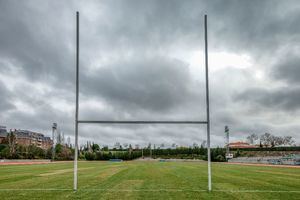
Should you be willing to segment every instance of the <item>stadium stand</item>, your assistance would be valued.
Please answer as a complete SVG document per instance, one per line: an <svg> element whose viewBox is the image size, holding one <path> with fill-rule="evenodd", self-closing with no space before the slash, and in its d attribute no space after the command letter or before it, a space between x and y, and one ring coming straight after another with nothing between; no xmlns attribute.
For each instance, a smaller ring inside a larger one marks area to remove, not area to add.
<svg viewBox="0 0 300 200"><path fill-rule="evenodd" d="M235 163L248 163L265 164L273 164L282 165L280 164L287 165L300 165L300 155L298 154L291 154L293 155L281 156L274 156L256 157L240 157L229 159L228 162Z"/></svg>

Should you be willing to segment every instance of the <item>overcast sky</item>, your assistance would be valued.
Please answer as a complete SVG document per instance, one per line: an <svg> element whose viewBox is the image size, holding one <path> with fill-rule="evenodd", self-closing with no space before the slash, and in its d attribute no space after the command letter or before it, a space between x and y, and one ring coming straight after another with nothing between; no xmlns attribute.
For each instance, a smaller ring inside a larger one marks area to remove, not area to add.
<svg viewBox="0 0 300 200"><path fill-rule="evenodd" d="M34 1L0 0L0 124L9 128L25 129L42 132L50 136L52 123L57 122L61 131L74 140L75 88L75 45L76 11L80 11L80 104L79 119L111 120L205 120L204 28L204 14L208 15L209 64L211 112L211 144L224 146L224 126L228 125L230 129L231 141L242 140L252 133L262 134L267 132L280 136L290 135L300 144L300 2L287 0L191 1L169 0L159 1L150 0L98 1ZM102 144L126 143L147 145L147 143L189 145L206 140L206 127L195 125L112 125L79 125L80 144L90 140Z"/></svg>

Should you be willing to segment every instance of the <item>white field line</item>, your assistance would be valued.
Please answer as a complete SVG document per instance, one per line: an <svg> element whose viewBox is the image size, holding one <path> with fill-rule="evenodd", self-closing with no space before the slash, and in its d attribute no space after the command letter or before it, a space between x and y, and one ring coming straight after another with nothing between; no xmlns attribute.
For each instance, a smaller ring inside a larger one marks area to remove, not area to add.
<svg viewBox="0 0 300 200"><path fill-rule="evenodd" d="M25 188L21 189L2 189L1 187L0 191L71 191L72 189L54 188L49 188L41 189L43 188L28 189L23 189Z"/></svg>
<svg viewBox="0 0 300 200"><path fill-rule="evenodd" d="M212 190L215 192L223 192L238 193L300 193L300 190Z"/></svg>
<svg viewBox="0 0 300 200"><path fill-rule="evenodd" d="M76 191L98 191L117 192L208 192L207 190L201 189L104 189L96 188L94 189L79 189ZM215 189L217 190L212 190L212 192L216 192L241 193L300 193L300 190L219 190ZM2 191L73 191L73 189L55 188L47 188L43 189L41 188L38 188L34 189L0 189L0 193Z"/></svg>

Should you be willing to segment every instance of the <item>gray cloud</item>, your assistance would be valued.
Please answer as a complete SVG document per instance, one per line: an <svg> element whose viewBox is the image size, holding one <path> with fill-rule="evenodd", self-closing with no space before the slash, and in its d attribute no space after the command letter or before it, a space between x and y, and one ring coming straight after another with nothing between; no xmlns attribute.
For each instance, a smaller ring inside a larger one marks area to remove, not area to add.
<svg viewBox="0 0 300 200"><path fill-rule="evenodd" d="M0 79L0 92L1 96L0 105L1 115L5 115L7 113L4 113L10 110L15 108L14 106L10 101L11 94L10 93L4 85L2 81Z"/></svg>
<svg viewBox="0 0 300 200"><path fill-rule="evenodd" d="M248 55L253 62L250 67L239 68L226 66L222 69L216 68L210 71L211 83L212 137L214 145L222 145L224 125L229 125L236 139L244 138L249 132L266 132L270 130L277 134L283 131L296 137L298 118L294 117L280 126L275 126L277 111L291 115L297 113L299 109L298 53L300 37L299 20L299 3L295 1L191 1L91 1L87 2L73 1L0 1L0 75L3 79L0 84L1 97L6 96L0 103L0 120L4 125L48 132L53 121L58 122L67 135L73 135L74 130L75 70L75 11L80 10L80 34L81 104L80 117L94 119L205 119L204 81L196 79L204 76L202 70L197 77L192 71L192 65L187 57L193 52L203 50L203 14L209 14L209 51L215 53L222 52ZM191 127L136 127L129 126L99 127L87 126L80 129L81 139L88 139L106 143L113 143L117 140L134 143L166 141L187 144L204 138L205 128ZM255 70L259 70L270 77L260 80L255 77ZM177 52L186 54L177 59ZM282 52L293 52L288 55Z"/></svg>
<svg viewBox="0 0 300 200"><path fill-rule="evenodd" d="M36 6L35 1L28 1L28 3L15 1L2 1L0 16L1 22L4 25L0 27L1 36L0 41L1 45L0 50L1 58L14 61L22 71L27 78L31 81L47 81L52 84L59 80L69 78L68 74L73 74L71 65L73 61L68 48L70 41L70 37L67 37L66 32L68 29L68 23L64 23L64 18L61 10L49 11L48 9L54 9L58 6L66 6L59 3L55 3L49 8L45 2ZM59 20L52 14L60 15Z"/></svg>
<svg viewBox="0 0 300 200"><path fill-rule="evenodd" d="M283 88L278 88L274 90L258 88L249 89L242 93L236 96L236 100L251 103L255 105L260 106L264 108L268 108L274 110L279 110L296 111L300 109L300 89L299 87L295 88L285 87L281 87Z"/></svg>
<svg viewBox="0 0 300 200"><path fill-rule="evenodd" d="M111 65L104 66L86 75L82 84L82 93L94 96L101 96L107 103L118 107L126 112L140 112L140 110L144 110L162 113L172 109L177 109L181 107L187 107L189 103L193 103L200 100L197 92L204 87L196 89L196 83L192 80L187 63L175 59L160 57L158 56L149 58L145 57L133 58L129 60L119 61Z"/></svg>
<svg viewBox="0 0 300 200"><path fill-rule="evenodd" d="M271 73L272 77L276 80L281 80L286 81L289 85L290 83L289 87L297 86L300 82L299 76L300 72L300 54L297 55L293 53L281 56L284 58L279 60L276 64L272 69Z"/></svg>

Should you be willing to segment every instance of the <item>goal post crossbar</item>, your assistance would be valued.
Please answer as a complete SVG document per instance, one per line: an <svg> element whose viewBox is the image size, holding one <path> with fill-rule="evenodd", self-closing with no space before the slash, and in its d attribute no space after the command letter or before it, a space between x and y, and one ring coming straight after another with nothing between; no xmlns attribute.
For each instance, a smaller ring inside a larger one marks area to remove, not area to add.
<svg viewBox="0 0 300 200"><path fill-rule="evenodd" d="M116 120L118 121L106 120L78 120L77 123L81 123L98 124L207 124L207 121L151 121L133 120L127 121L121 120L123 121Z"/></svg>
<svg viewBox="0 0 300 200"><path fill-rule="evenodd" d="M149 120L145 121L141 120L78 120L79 102L79 13L77 10L76 15L76 94L75 117L75 140L74 163L74 185L73 190L77 191L78 181L77 177L78 175L78 125L81 124L191 124L200 125L204 124L207 128L207 147L208 169L208 191L212 191L211 172L211 168L210 145L210 119L209 98L209 92L208 69L208 61L207 28L207 15L204 15L204 28L205 50L205 63L206 93L206 121L180 121L176 120L172 121L166 120Z"/></svg>

